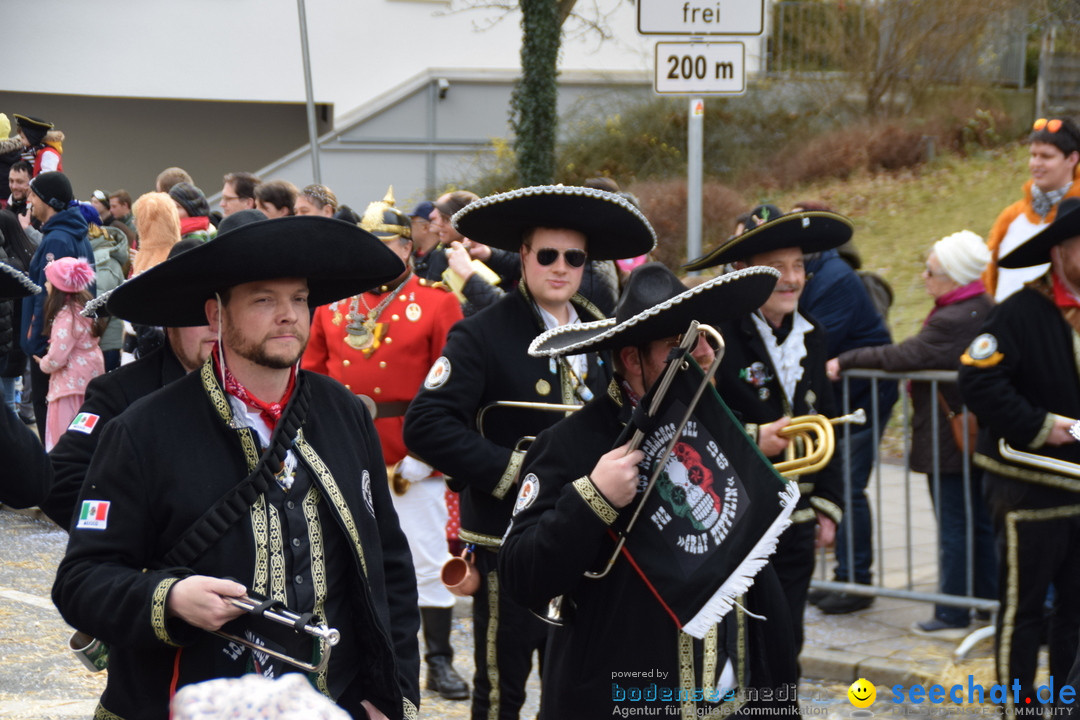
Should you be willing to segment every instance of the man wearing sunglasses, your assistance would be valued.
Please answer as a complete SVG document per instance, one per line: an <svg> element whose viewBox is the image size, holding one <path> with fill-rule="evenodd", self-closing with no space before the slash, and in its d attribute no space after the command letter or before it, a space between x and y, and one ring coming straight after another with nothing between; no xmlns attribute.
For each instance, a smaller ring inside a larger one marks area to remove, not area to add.
<svg viewBox="0 0 1080 720"><path fill-rule="evenodd" d="M500 590L495 560L517 496L518 473L529 439L565 415L557 406L577 406L609 390L610 362L593 352L557 359L530 357L526 349L541 331L583 321L602 319L604 315L578 293L587 258L609 260L643 255L655 245L655 232L638 209L617 194L581 187L547 186L526 188L477 200L453 216L454 228L464 236L519 256L522 281L492 306L457 323L405 416L404 439L410 452L446 475L451 488L461 493L461 539L472 552L482 581L473 601L475 655L472 718L518 718L534 651L540 651L546 642L546 625ZM495 405L504 401L540 403L556 407L556 412Z"/></svg>
<svg viewBox="0 0 1080 720"><path fill-rule="evenodd" d="M1035 121L1029 140L1029 170L1032 177L1022 186L1023 197L1001 212L988 234L987 245L991 252L991 260L982 278L988 291L999 302L1019 289L1027 282L1042 276L1049 268L1048 264L1030 268L1008 269L999 268L998 260L1054 221L1061 201L1067 197L1080 197L1080 187L1074 182L1077 166L1080 161L1080 127L1069 118L1041 118Z"/></svg>

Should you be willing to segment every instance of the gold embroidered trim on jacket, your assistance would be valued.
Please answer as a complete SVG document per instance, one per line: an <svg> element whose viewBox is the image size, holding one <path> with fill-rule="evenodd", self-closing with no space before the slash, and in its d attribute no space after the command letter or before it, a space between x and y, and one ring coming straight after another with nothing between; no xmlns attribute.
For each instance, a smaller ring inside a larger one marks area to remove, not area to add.
<svg viewBox="0 0 1080 720"><path fill-rule="evenodd" d="M326 619L325 605L328 594L328 586L326 570L325 546L321 523L318 514L318 504L322 497L318 488L312 485L305 496L301 505L308 529L311 572L315 599L313 611L319 618ZM330 698L327 676L328 665L320 671L315 681L317 689Z"/></svg>
<svg viewBox="0 0 1080 720"><path fill-rule="evenodd" d="M516 450L512 452L509 462L498 483L492 492L493 497L501 500L505 497L510 488L514 485L517 475L526 453L520 450Z"/></svg>
<svg viewBox="0 0 1080 720"><path fill-rule="evenodd" d="M254 541L255 557L253 580L253 590L262 595L269 595L270 572L269 567L269 549L268 540L269 536L267 520L267 503L265 495L260 495L250 508L249 513Z"/></svg>
<svg viewBox="0 0 1080 720"><path fill-rule="evenodd" d="M610 505L593 483L586 475L572 482L574 488L594 513L607 525L612 525L618 517L618 511Z"/></svg>
<svg viewBox="0 0 1080 720"><path fill-rule="evenodd" d="M1003 462L977 452L973 457L974 464L982 468L1002 476L1074 492L1080 492L1080 480L1074 479L1059 475L1021 467Z"/></svg>
<svg viewBox="0 0 1080 720"><path fill-rule="evenodd" d="M1008 511L1005 516L1006 549L1005 554L1007 582L1004 605L1000 610L1002 614L1002 622L998 654L998 676L1002 678L1012 677L1009 667L1017 610L1019 602L1019 570L1018 523L1023 522L1036 522L1060 519L1080 515L1080 505L1073 505L1051 508ZM1016 715L1010 694L1006 694L1005 717L1010 718Z"/></svg>
<svg viewBox="0 0 1080 720"><path fill-rule="evenodd" d="M826 515L837 524L841 522L843 515L842 509L834 503L820 496L810 496L809 501L814 509Z"/></svg>
<svg viewBox="0 0 1080 720"><path fill-rule="evenodd" d="M111 712L104 708L99 701L94 713L93 720L125 720L114 713Z"/></svg>
<svg viewBox="0 0 1080 720"><path fill-rule="evenodd" d="M311 471L315 473L319 485L341 520L359 558L365 579L368 575L366 560L358 529L353 516L331 472L316 452L306 441L303 430L299 430L295 440L295 447L306 462Z"/></svg>
<svg viewBox="0 0 1080 720"><path fill-rule="evenodd" d="M461 528L459 532L459 539L464 543L470 543L482 546L496 548L501 547L502 538L483 534L471 531Z"/></svg>
<svg viewBox="0 0 1080 720"><path fill-rule="evenodd" d="M419 717L417 708L411 702L408 698L403 698L403 715L406 720L415 720Z"/></svg>
<svg viewBox="0 0 1080 720"><path fill-rule="evenodd" d="M179 581L179 578L171 577L165 579L156 586L153 592L151 602L151 624L156 637L161 641L173 647L178 647L177 643L173 641L166 628L166 602L169 591L174 584Z"/></svg>
<svg viewBox="0 0 1080 720"><path fill-rule="evenodd" d="M803 508L792 512L791 519L793 523L798 524L815 521L816 519L816 511L812 508Z"/></svg>
<svg viewBox="0 0 1080 720"><path fill-rule="evenodd" d="M713 625L708 631L703 641L703 657L701 679L700 687L705 688L711 688L715 687L717 680L717 670L718 654L717 649L719 638L719 625Z"/></svg>
<svg viewBox="0 0 1080 720"><path fill-rule="evenodd" d="M497 720L500 716L500 678L498 666L497 641L499 621L499 586L497 572L493 570L488 573L486 580L488 596L488 619L485 637L485 645L486 671L490 687L488 716L489 720Z"/></svg>
<svg viewBox="0 0 1080 720"><path fill-rule="evenodd" d="M798 487L801 495L808 495L812 493L816 486L814 482L798 482Z"/></svg>
<svg viewBox="0 0 1080 720"><path fill-rule="evenodd" d="M693 638L680 630L676 630L679 647L678 651L679 659L679 686L681 691L680 716L683 720L693 720L697 718L696 704L693 700L695 688Z"/></svg>
<svg viewBox="0 0 1080 720"><path fill-rule="evenodd" d="M282 602L287 602L286 587L286 576L284 550L285 541L283 535L280 515L278 510L273 504L268 504L267 511L269 530L268 546L270 551L269 555L270 567L270 596Z"/></svg>
<svg viewBox="0 0 1080 720"><path fill-rule="evenodd" d="M1042 448L1054 427L1055 423L1056 417L1053 413L1047 413L1045 418L1039 431L1033 440L1029 443L1028 448L1034 450Z"/></svg>
<svg viewBox="0 0 1080 720"><path fill-rule="evenodd" d="M619 408L623 407L624 403L621 390L617 382L613 379L609 381L607 388L607 394L615 403Z"/></svg>

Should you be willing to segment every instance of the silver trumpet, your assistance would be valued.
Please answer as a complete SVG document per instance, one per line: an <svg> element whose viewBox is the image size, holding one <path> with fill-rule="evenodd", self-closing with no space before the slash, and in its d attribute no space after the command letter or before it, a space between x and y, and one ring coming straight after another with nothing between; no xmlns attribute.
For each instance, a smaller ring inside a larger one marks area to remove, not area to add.
<svg viewBox="0 0 1080 720"><path fill-rule="evenodd" d="M316 665L278 652L235 635L218 630L214 634L309 672L315 673L325 668L329 661L332 647L338 644L341 638L339 630L329 627L324 623L312 624L310 616L299 614L287 608L278 601L267 606L247 596L240 598L226 598L232 605L249 613L259 615L263 618L312 636L319 641L320 659Z"/></svg>

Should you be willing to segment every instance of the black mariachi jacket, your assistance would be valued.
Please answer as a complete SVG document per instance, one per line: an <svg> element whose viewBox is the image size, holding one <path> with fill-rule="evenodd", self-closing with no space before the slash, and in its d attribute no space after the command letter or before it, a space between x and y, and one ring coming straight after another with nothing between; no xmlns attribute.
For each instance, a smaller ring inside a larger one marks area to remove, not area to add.
<svg viewBox="0 0 1080 720"><path fill-rule="evenodd" d="M64 432L49 455L52 468L52 486L40 509L66 531L70 525L76 502L92 458L106 424L139 399L183 376L187 373L167 344L136 361L93 379L88 385L79 413L84 415L81 422Z"/></svg>
<svg viewBox="0 0 1080 720"><path fill-rule="evenodd" d="M726 404L741 417L752 437L756 437L758 426L770 423L784 416L819 414L830 418L838 414L832 388L825 371L827 356L826 336L823 327L813 319L804 315L814 326L803 338L808 353L801 362L805 372L796 385L792 406L787 403L778 375L762 339L751 317L747 316L719 324L726 346L721 365L716 375L716 389ZM835 457L820 473L799 476L801 498L792 517L793 522L807 522L815 520L813 510L824 514L839 524L842 515L843 493L842 458ZM784 460L783 456L777 456L772 461Z"/></svg>
<svg viewBox="0 0 1080 720"><path fill-rule="evenodd" d="M296 611L316 611L343 634L326 670L312 681L354 713L365 697L391 718L414 717L419 698L418 611L413 564L390 498L379 446L370 417L357 398L329 378L301 371L278 430L297 417L297 398L304 397L310 409L290 450L297 461L297 485L286 495L275 482L219 540L187 567L163 567L166 554L207 509L248 474L259 459L258 438L251 429L233 426L231 407L209 364L139 401L106 426L79 499L81 511L73 524L67 552L58 570L52 598L69 624L110 644L109 679L99 708L126 720L166 717L175 665L178 686L246 673L252 653L245 650L237 659L227 641L165 615L167 593L177 581L191 574L236 578L247 587L283 600ZM312 603L297 603L298 597L315 597Z"/></svg>
<svg viewBox="0 0 1080 720"><path fill-rule="evenodd" d="M1076 502L1074 493L1080 492L1080 480L1060 473L1003 458L999 450L999 440L1003 440L1015 450L1076 464L1080 462L1080 443L1071 443L1055 447L1044 444L1056 415L1071 418L1080 418L1080 362L1075 351L1076 331L1067 323L1054 303L1036 288L1037 282L1022 288L993 309L981 331L961 358L959 382L964 401L979 419L980 431L974 463L994 473L1025 482L1066 491L1071 497L1065 502Z"/></svg>
<svg viewBox="0 0 1080 720"><path fill-rule="evenodd" d="M528 356L527 347L545 328L522 284L493 306L454 325L440 356L406 413L403 439L411 452L451 478L449 487L461 493L461 540L489 547L497 547L505 530L515 497L514 481L525 451L515 449L522 437L533 436L560 419L561 413L501 408L486 411L482 435L478 413L496 401L528 401L552 404L581 404L565 361ZM608 362L590 353L586 385L594 395L603 391L611 376ZM583 321L603 317L575 295L574 305Z"/></svg>
<svg viewBox="0 0 1080 720"><path fill-rule="evenodd" d="M710 632L703 641L682 633L642 579L624 558L618 558L608 575L600 579L585 579L584 571L601 569L615 548L608 531L621 515L598 491L588 476L601 456L613 448L632 411L614 381L606 393L540 435L528 454L522 468L523 486L507 536L498 556L500 579L513 599L526 607L542 608L554 597L562 594L566 625L552 630L547 648L540 715L544 720L611 717L620 707L644 707L684 717L713 709L719 718L742 706L795 710L798 675L789 613L785 608L782 589L771 565L764 567L743 600L749 611L766 616L767 620L753 619L737 608L726 617L721 632ZM757 698L738 694L717 709L716 685L724 668L723 658L731 659L737 688L759 692ZM637 690L645 695L630 701Z"/></svg>

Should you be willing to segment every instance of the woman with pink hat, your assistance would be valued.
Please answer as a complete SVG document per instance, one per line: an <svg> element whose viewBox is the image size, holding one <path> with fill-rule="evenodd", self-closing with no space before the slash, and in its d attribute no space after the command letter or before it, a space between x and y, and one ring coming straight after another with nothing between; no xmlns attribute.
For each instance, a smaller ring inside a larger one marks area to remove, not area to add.
<svg viewBox="0 0 1080 720"><path fill-rule="evenodd" d="M44 327L50 338L48 351L43 358L36 357L43 372L50 375L47 398L48 406L44 443L47 451L51 449L61 435L76 418L78 408L82 405L87 384L95 377L104 373L104 359L98 343L104 323L83 317L79 314L92 296L88 288L96 276L86 258L64 257L49 263L45 268L47 296L44 307Z"/></svg>

